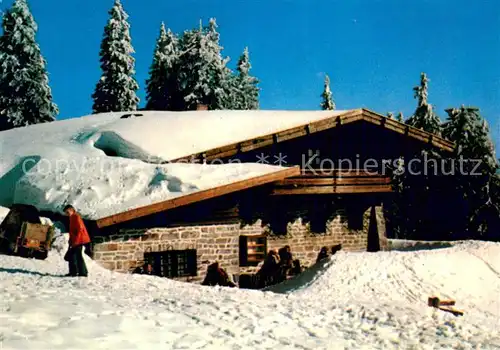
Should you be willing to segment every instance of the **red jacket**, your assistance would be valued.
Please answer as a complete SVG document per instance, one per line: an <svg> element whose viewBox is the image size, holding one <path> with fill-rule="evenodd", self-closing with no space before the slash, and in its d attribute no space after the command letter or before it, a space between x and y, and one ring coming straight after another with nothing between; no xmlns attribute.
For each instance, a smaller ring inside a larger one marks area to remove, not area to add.
<svg viewBox="0 0 500 350"><path fill-rule="evenodd" d="M90 238L82 219L79 215L75 213L69 217L69 237L70 235L69 242L71 247L74 247L90 243Z"/></svg>

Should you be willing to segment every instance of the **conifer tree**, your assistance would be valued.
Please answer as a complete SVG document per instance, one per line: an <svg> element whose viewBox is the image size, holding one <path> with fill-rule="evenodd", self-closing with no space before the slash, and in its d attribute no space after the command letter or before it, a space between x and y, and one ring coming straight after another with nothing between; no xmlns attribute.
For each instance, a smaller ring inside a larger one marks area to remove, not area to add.
<svg viewBox="0 0 500 350"><path fill-rule="evenodd" d="M213 96L212 101L209 105L210 109L231 109L231 102L232 98L229 91L232 81L232 71L226 66L230 59L222 56L222 52L223 48L220 44L220 35L217 30L218 26L215 18L210 18L208 29L205 36L206 40L206 50L205 54L209 69L209 90L213 91Z"/></svg>
<svg viewBox="0 0 500 350"><path fill-rule="evenodd" d="M455 143L455 152L453 166L453 175L448 181L457 193L457 199L453 204L461 207L468 217L467 226L464 231L485 233L488 229L500 216L500 200L497 196L498 182L497 172L499 167L489 129L486 120L481 116L478 108L461 106L460 108L447 109L448 118L444 125L443 132L444 136Z"/></svg>
<svg viewBox="0 0 500 350"><path fill-rule="evenodd" d="M246 47L239 59L237 69L238 74L236 80L237 96L234 109L250 110L259 109L259 88L257 87L258 79L250 75L251 65L250 63L248 47Z"/></svg>
<svg viewBox="0 0 500 350"><path fill-rule="evenodd" d="M322 97L321 108L324 110L335 110L336 108L331 90L330 89L330 79L328 75L326 75L324 84L324 88L323 92L321 96Z"/></svg>
<svg viewBox="0 0 500 350"><path fill-rule="evenodd" d="M402 112L399 112L397 116L396 115L396 119L397 121L402 123L403 121L404 123L404 117Z"/></svg>
<svg viewBox="0 0 500 350"><path fill-rule="evenodd" d="M207 104L208 100L204 99L204 93L203 84L206 81L201 81L202 72L204 63L201 56L202 28L198 29L186 30L180 39L179 44L180 51L179 56L179 68L178 75L179 95L181 98L178 102L183 110L195 109L197 104Z"/></svg>
<svg viewBox="0 0 500 350"><path fill-rule="evenodd" d="M435 113L432 105L428 103L428 84L429 80L425 73L421 73L421 81L420 86L418 86L413 89L415 93L414 97L418 100L417 108L413 116L408 119L406 123L411 126L439 135L441 132L440 126L441 122L439 118Z"/></svg>
<svg viewBox="0 0 500 350"><path fill-rule="evenodd" d="M178 103L176 103L178 91L176 71L178 63L178 38L172 33L170 29L166 30L164 23L162 23L160 29L160 34L157 41L152 64L150 69L149 78L146 83L147 100L146 109L151 110L176 110L179 108Z"/></svg>
<svg viewBox="0 0 500 350"><path fill-rule="evenodd" d="M211 109L224 109L230 99L228 91L233 82L231 79L231 72L227 67L227 59L223 58L221 53L222 49L219 42L220 36L217 30L217 25L215 19L211 19L208 28L203 28L200 22L200 28L188 31L185 31L180 41L179 78L179 84L181 92L184 97L184 109L190 110L195 109L197 104L202 104L206 105Z"/></svg>
<svg viewBox="0 0 500 350"><path fill-rule="evenodd" d="M100 56L102 75L96 86L95 91L92 96L94 102L93 107L93 113L116 111L132 111L137 109L139 101L136 93L139 87L134 77L135 72L134 68L135 60L132 55L134 51L131 43L130 26L127 21L128 15L124 10L120 0L115 0L114 6L109 12L110 17L105 27L103 40L101 45Z"/></svg>
<svg viewBox="0 0 500 350"><path fill-rule="evenodd" d="M443 131L444 136L455 143L457 155L461 155L467 158L476 157L480 157L491 171L496 168L497 162L495 157L495 153L493 143L490 137L489 127L485 119L481 116L478 108L461 106L459 109L455 108L447 109L448 119L444 124Z"/></svg>
<svg viewBox="0 0 500 350"><path fill-rule="evenodd" d="M3 33L0 39L0 130L33 124L53 121L58 113L58 107L53 103L51 90L49 86L45 60L42 56L40 48L36 41L37 25L31 13L26 0L16 0L12 6L3 16Z"/></svg>

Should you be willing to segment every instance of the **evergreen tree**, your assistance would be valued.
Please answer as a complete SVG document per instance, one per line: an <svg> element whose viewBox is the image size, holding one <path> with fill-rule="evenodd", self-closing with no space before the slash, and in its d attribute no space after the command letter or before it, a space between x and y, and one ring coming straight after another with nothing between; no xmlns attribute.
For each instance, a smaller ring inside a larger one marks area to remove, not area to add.
<svg viewBox="0 0 500 350"><path fill-rule="evenodd" d="M184 109L190 110L195 109L198 104L202 104L206 105L211 109L224 109L230 98L227 92L232 82L230 71L227 67L227 59L223 59L221 53L222 48L219 43L220 36L217 30L217 25L215 19L211 19L208 28L203 28L200 23L200 28L189 31L185 31L180 41L179 82L180 90L184 98Z"/></svg>
<svg viewBox="0 0 500 350"><path fill-rule="evenodd" d="M95 91L92 96L94 101L93 108L94 113L117 111L132 111L137 109L139 99L136 94L139 87L134 77L135 72L134 68L135 60L132 56L134 50L131 44L130 29L129 23L127 22L128 16L124 10L120 0L115 0L114 6L109 12L110 17L104 31L104 35L100 50L102 75L96 86Z"/></svg>
<svg viewBox="0 0 500 350"><path fill-rule="evenodd" d="M52 94L48 82L48 76L46 70L46 60L42 57L40 48L36 41L37 25L31 13L26 0L16 0L12 6L3 16L3 34L0 39L0 130L33 124L53 121L58 113L58 109L52 100Z"/></svg>
<svg viewBox="0 0 500 350"><path fill-rule="evenodd" d="M482 159L486 169L491 172L497 167L497 162L493 143L490 137L490 133L488 125L486 121L480 114L478 108L461 106L459 109L453 108L446 110L448 114L448 118L443 127L443 132L444 136L456 144L456 155L471 159Z"/></svg>
<svg viewBox="0 0 500 350"><path fill-rule="evenodd" d="M258 79L250 75L251 64L250 63L248 47L246 47L239 59L237 69L238 75L235 80L237 92L237 96L233 109L252 110L259 108L259 88L257 87Z"/></svg>
<svg viewBox="0 0 500 350"><path fill-rule="evenodd" d="M178 62L178 39L170 30L166 30L164 23L161 24L159 39L158 37L153 60L150 70L150 76L146 83L147 100L146 109L151 110L176 110L180 107L175 104L178 91L176 71Z"/></svg>
<svg viewBox="0 0 500 350"><path fill-rule="evenodd" d="M397 121L402 123L403 121L404 123L404 117L402 112L399 112L397 116L396 115L396 119Z"/></svg>
<svg viewBox="0 0 500 350"><path fill-rule="evenodd" d="M230 59L222 57L222 52L223 48L220 44L220 35L217 30L216 18L211 18L209 24L207 32L205 36L206 42L203 40L201 41L206 43L206 60L209 66L209 89L213 91L213 97L209 107L211 109L231 109L232 99L230 95L230 87L234 81L232 78L232 71L226 66Z"/></svg>
<svg viewBox="0 0 500 350"><path fill-rule="evenodd" d="M418 100L417 108L413 116L408 119L406 123L411 126L439 135L441 131L440 128L441 123L439 117L435 113L432 105L428 103L428 83L429 81L425 73L421 73L421 85L414 88L415 96Z"/></svg>
<svg viewBox="0 0 500 350"><path fill-rule="evenodd" d="M330 89L330 79L328 75L326 75L324 84L324 88L323 92L321 96L322 97L321 108L324 110L335 110L336 108L331 90Z"/></svg>
<svg viewBox="0 0 500 350"><path fill-rule="evenodd" d="M175 101L180 105L182 110L195 109L197 104L206 104L208 101L204 97L204 92L203 85L206 81L201 82L200 74L204 69L203 65L204 63L201 58L201 41L203 33L201 28L199 29L189 30L185 31L180 39L179 44L180 51L179 56L179 63L178 80L180 101Z"/></svg>
<svg viewBox="0 0 500 350"><path fill-rule="evenodd" d="M457 109L453 108L447 110L448 118L444 125L443 135L456 144L453 166L454 171L450 183L457 192L459 200L454 201L454 205L462 207L467 213L468 221L464 231L486 233L494 220L498 220L500 216L500 201L496 195L498 181L497 172L499 168L490 134L489 128L485 120L480 114L478 108L472 108L463 106Z"/></svg>

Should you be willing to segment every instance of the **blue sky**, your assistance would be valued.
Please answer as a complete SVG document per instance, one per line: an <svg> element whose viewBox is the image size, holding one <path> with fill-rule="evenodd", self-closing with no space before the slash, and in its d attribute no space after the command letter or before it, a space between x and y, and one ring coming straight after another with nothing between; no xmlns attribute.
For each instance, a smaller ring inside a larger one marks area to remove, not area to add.
<svg viewBox="0 0 500 350"><path fill-rule="evenodd" d="M210 17L215 17L219 25L224 54L230 57L232 68L244 46L249 46L254 73L261 81L261 109L317 109L325 72L332 78L332 88L338 109L366 107L380 113L402 111L407 117L413 112L416 102L413 98L412 87L418 84L420 72L425 71L430 79L430 99L441 118L445 117L444 108L463 104L478 106L491 125L498 149L500 144L500 3L496 0L416 0L412 1L390 0L234 0L206 1L190 0L122 0L130 18L132 39L136 52L136 78L141 86L140 97L144 103L144 86L161 20L175 32L198 26L200 18L206 23ZM48 64L54 99L61 109L60 119L88 114L92 104L90 97L100 73L98 52L104 26L113 0L70 1L66 0L30 0L31 9L39 25L38 39ZM9 0L0 5L4 9L13 2Z"/></svg>

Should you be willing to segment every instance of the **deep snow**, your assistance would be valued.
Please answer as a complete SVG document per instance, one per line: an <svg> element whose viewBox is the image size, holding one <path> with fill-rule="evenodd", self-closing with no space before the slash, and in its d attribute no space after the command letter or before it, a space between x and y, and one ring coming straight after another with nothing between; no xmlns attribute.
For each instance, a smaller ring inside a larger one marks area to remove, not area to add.
<svg viewBox="0 0 500 350"><path fill-rule="evenodd" d="M322 266L308 270L301 279L274 288L278 293L205 287L154 277L121 274L108 271L89 261L90 278L86 279L59 277L67 271L61 256L65 250L64 244L67 238L61 237L48 261L36 261L0 255L0 344L6 349L282 349L434 349L439 348L472 349L500 348L500 244L464 241L451 248L406 252L358 253L339 252ZM465 310L465 316L459 318L427 306L427 297L432 295L455 298L458 308Z"/></svg>
<svg viewBox="0 0 500 350"><path fill-rule="evenodd" d="M201 190L279 170L279 166L262 164L229 164L223 165L189 164L158 164L162 162L194 153L282 130L337 115L345 111L201 111L197 112L138 112L144 116L125 119L119 118L125 113L108 113L37 125L0 132L0 148L2 152L0 159L0 205L8 207L14 203L34 204L39 210L60 211L65 204L73 203L82 215L90 219L100 218L134 208Z"/></svg>
<svg viewBox="0 0 500 350"><path fill-rule="evenodd" d="M56 211L61 211L66 203L71 203L85 217L89 219L97 219L123 212L127 210L170 199L194 192L207 189L277 171L284 168L261 164L232 164L216 165L176 164L158 165L146 164L140 161L120 158L114 158L107 168L101 169L103 158L82 158L79 169L70 168L59 171L48 172L32 170L17 181L15 196L15 203L26 203L36 206L39 210Z"/></svg>

